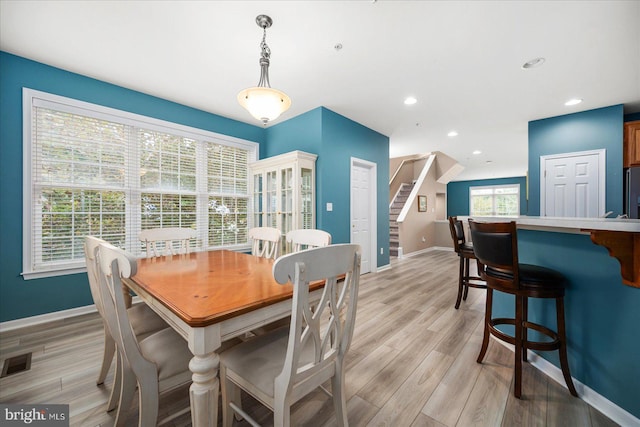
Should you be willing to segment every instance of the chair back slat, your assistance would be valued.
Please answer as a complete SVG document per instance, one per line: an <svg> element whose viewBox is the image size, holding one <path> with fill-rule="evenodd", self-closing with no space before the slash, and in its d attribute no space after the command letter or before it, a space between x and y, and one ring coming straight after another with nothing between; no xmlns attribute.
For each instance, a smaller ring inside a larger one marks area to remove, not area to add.
<svg viewBox="0 0 640 427"><path fill-rule="evenodd" d="M252 255L267 258L275 259L278 255L278 248L280 244L281 235L280 230L272 227L254 227L249 230L248 235L249 239L252 240Z"/></svg>
<svg viewBox="0 0 640 427"><path fill-rule="evenodd" d="M191 246L191 241L197 237L197 232L191 228L168 227L166 228L154 228L141 231L139 235L139 239L144 245L147 258L169 255L185 254L190 252Z"/></svg>
<svg viewBox="0 0 640 427"><path fill-rule="evenodd" d="M126 359L128 365L138 377L143 376L155 371L155 365L143 357L129 319L124 293L129 291L123 288L121 278L129 278L137 272L137 262L134 256L116 247L105 242L98 245L97 254L101 296L105 313L105 317L111 334L114 339L119 350Z"/></svg>
<svg viewBox="0 0 640 427"><path fill-rule="evenodd" d="M360 246L352 244L341 244L305 250L283 256L274 262L273 271L274 277L278 283L285 284L291 282L294 286L292 312L287 352L283 369L276 379L276 391L298 386L304 387L303 381L313 375L331 371L333 363L342 363L350 345L354 329L360 273ZM309 283L324 279L325 284L320 300L312 302L309 299Z"/></svg>
<svg viewBox="0 0 640 427"><path fill-rule="evenodd" d="M450 233L453 241L454 247L454 251L458 253L460 252L460 248L466 241L465 237L463 224L461 220L458 220L456 216L452 216L448 217Z"/></svg>
<svg viewBox="0 0 640 427"><path fill-rule="evenodd" d="M291 252L298 252L302 250L327 246L331 244L331 234L325 231L317 229L298 229L289 231L286 235L286 239L287 243L291 244Z"/></svg>
<svg viewBox="0 0 640 427"><path fill-rule="evenodd" d="M102 243L108 243L102 239L92 236L86 236L84 242L84 249L87 273L91 294L98 313L104 318L104 312L99 284L98 269L96 263L96 257L98 246Z"/></svg>

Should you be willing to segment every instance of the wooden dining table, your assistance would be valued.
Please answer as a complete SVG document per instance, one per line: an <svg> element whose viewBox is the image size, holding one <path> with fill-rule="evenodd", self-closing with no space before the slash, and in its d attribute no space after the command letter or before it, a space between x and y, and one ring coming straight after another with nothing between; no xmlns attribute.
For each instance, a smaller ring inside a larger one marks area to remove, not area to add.
<svg viewBox="0 0 640 427"><path fill-rule="evenodd" d="M190 394L192 421L194 427L206 426L211 427L217 425L219 385L218 375L219 357L216 352L223 342L290 315L293 289L291 284L279 285L272 276L273 260L227 250L210 251L143 259L138 260L137 273L129 279L124 280L124 284L132 290L186 340L193 355L189 365L192 375ZM324 283L311 284L311 298L319 298Z"/></svg>

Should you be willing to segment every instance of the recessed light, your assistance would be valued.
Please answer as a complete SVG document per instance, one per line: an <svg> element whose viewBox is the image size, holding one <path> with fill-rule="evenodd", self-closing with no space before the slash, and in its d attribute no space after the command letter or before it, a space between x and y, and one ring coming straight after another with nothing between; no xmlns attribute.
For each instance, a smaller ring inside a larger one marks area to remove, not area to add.
<svg viewBox="0 0 640 427"><path fill-rule="evenodd" d="M539 57L528 61L523 64L521 68L524 69L529 69L541 66L545 61L545 58L541 57Z"/></svg>
<svg viewBox="0 0 640 427"><path fill-rule="evenodd" d="M477 155L481 154L482 152L479 150L474 150L472 154Z"/></svg>
<svg viewBox="0 0 640 427"><path fill-rule="evenodd" d="M565 106L571 106L579 104L583 101L582 99L574 98L575 99L571 99L566 102L565 101Z"/></svg>
<svg viewBox="0 0 640 427"><path fill-rule="evenodd" d="M450 131L447 135L447 136L452 137L454 137L458 135L458 132L454 130Z"/></svg>
<svg viewBox="0 0 640 427"><path fill-rule="evenodd" d="M417 103L417 99L414 97L407 97L406 99L405 97L404 104L407 105L412 105Z"/></svg>

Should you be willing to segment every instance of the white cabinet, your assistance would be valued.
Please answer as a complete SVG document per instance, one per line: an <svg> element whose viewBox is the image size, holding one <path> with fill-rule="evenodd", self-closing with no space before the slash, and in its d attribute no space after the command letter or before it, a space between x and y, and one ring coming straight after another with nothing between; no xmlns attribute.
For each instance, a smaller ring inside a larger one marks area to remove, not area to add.
<svg viewBox="0 0 640 427"><path fill-rule="evenodd" d="M260 160L250 164L250 171L251 175L250 186L252 197L253 227L266 226L277 228L282 232L282 243L280 254L288 253L285 237L287 232L294 229L308 228L315 228L315 163L317 155L299 151L294 151Z"/></svg>

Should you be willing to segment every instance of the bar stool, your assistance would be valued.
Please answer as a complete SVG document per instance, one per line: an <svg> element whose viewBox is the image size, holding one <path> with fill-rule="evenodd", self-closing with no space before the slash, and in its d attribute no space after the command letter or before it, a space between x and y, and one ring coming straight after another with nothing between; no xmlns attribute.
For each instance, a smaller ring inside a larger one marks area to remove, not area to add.
<svg viewBox="0 0 640 427"><path fill-rule="evenodd" d="M518 259L516 222L490 223L480 223L469 220L472 239L476 256L482 265L481 274L487 282L487 294L483 342L477 362L481 363L486 353L490 334L515 346L515 377L514 394L516 398L521 398L522 361L527 362L527 349L542 351L558 350L562 372L569 391L574 396L578 396L570 374L567 356L564 311L565 276L555 270L535 265L519 264ZM554 298L556 303L557 332L539 324L527 320L528 298ZM492 318L492 299L494 290L514 295L516 304L515 311L515 318ZM527 334L530 328L550 338L552 341L529 341ZM495 326L505 324L515 325L515 337L504 333Z"/></svg>
<svg viewBox="0 0 640 427"><path fill-rule="evenodd" d="M458 309L462 300L466 301L468 294L469 287L486 289L486 283L479 277L470 275L469 267L471 259L476 259L472 242L466 242L463 225L462 221L450 216L448 219L451 236L453 240L454 248L459 257L459 270L458 293L455 308ZM477 283L481 281L483 283Z"/></svg>

